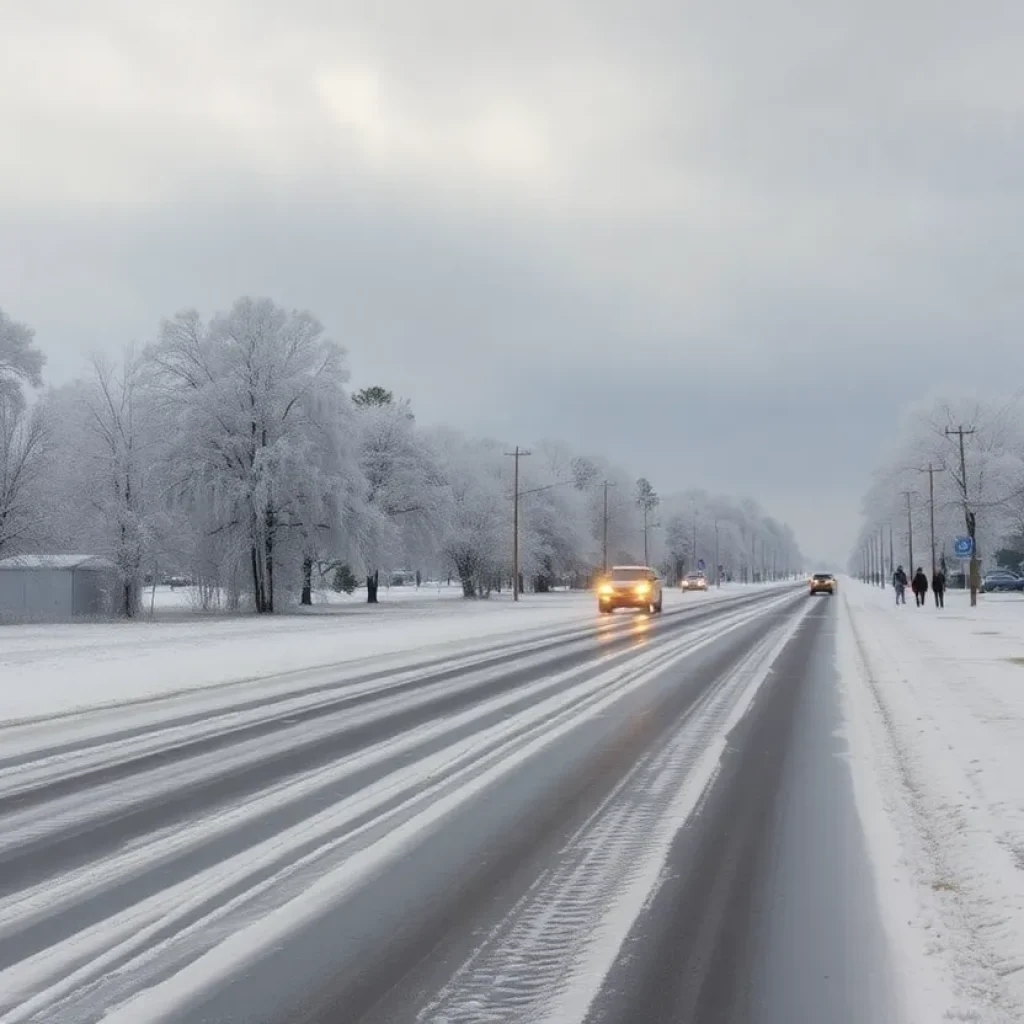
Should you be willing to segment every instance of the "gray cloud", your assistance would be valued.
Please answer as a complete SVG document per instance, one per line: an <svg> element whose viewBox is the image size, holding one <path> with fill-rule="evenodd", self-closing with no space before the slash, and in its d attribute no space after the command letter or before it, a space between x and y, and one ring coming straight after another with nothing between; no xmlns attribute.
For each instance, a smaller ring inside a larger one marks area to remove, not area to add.
<svg viewBox="0 0 1024 1024"><path fill-rule="evenodd" d="M944 385L984 390L1024 371L1019 339L1024 199L1024 74L1017 59L1024 14L1019 3L986 3L981 9L943 3L713 4L597 2L438 3L214 0L166 5L7 0L0 54L0 200L0 306L36 327L54 381L78 373L84 353L151 338L161 317L187 305L211 312L246 292L313 309L348 347L357 383L380 381L411 397L422 416L525 441L552 434L616 456L668 490L686 486L750 492L794 526L808 550L844 558L869 468L902 404Z"/></svg>

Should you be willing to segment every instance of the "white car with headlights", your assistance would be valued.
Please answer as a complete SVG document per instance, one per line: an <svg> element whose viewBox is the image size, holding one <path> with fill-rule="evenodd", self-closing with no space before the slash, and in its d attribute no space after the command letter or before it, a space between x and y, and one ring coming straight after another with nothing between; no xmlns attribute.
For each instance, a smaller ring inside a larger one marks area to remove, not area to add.
<svg viewBox="0 0 1024 1024"><path fill-rule="evenodd" d="M599 611L603 613L611 613L617 608L630 608L644 610L651 614L660 613L662 609L663 597L661 581L654 570L646 566L632 566L625 565L612 567L609 573L599 582L597 590Z"/></svg>

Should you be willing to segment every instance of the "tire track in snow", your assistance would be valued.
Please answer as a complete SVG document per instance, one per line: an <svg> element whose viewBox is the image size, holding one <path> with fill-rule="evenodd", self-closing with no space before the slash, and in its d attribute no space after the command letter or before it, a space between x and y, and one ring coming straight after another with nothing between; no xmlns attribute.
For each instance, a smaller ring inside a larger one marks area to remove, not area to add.
<svg viewBox="0 0 1024 1024"><path fill-rule="evenodd" d="M635 918L657 888L658 875L670 842L696 808L715 775L725 736L747 708L779 654L811 607L806 604L757 645L736 669L703 694L682 717L662 746L645 756L567 842L553 867L544 873L453 976L446 987L417 1015L418 1024L559 1024L582 1019Z"/></svg>

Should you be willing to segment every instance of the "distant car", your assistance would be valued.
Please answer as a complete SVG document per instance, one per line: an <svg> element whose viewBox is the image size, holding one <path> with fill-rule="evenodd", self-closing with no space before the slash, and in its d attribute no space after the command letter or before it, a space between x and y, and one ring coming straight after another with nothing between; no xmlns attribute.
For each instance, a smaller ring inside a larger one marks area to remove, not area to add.
<svg viewBox="0 0 1024 1024"><path fill-rule="evenodd" d="M810 577L809 584L809 593L811 597L821 593L826 593L833 596L837 588L837 582L834 576L829 573L815 573Z"/></svg>
<svg viewBox="0 0 1024 1024"><path fill-rule="evenodd" d="M608 575L598 586L598 606L601 613L609 614L618 608L628 608L644 610L651 614L661 613L663 603L662 583L655 571L647 566L623 566L613 566Z"/></svg>
<svg viewBox="0 0 1024 1024"><path fill-rule="evenodd" d="M699 572L687 574L681 582L681 590L708 591L708 586L707 579L703 573Z"/></svg>
<svg viewBox="0 0 1024 1024"><path fill-rule="evenodd" d="M981 591L986 592L1024 592L1024 578L1009 570L991 570L981 579Z"/></svg>

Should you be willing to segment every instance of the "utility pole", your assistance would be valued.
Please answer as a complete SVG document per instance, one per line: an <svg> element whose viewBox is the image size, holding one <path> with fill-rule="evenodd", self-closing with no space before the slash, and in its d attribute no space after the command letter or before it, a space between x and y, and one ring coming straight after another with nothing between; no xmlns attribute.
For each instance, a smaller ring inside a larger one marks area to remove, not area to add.
<svg viewBox="0 0 1024 1024"><path fill-rule="evenodd" d="M603 573L607 575L608 567L608 524L609 520L608 507L608 489L617 485L607 480L603 480Z"/></svg>
<svg viewBox="0 0 1024 1024"><path fill-rule="evenodd" d="M884 526L879 526L879 543L878 547L879 565L879 586L884 589L886 585L885 576L884 543Z"/></svg>
<svg viewBox="0 0 1024 1024"><path fill-rule="evenodd" d="M717 518L715 520L715 565L716 587L720 589L721 583L720 547L719 536L719 522Z"/></svg>
<svg viewBox="0 0 1024 1024"><path fill-rule="evenodd" d="M891 518L889 524L889 577L891 578L895 571L894 558L893 533L893 528Z"/></svg>
<svg viewBox="0 0 1024 1024"><path fill-rule="evenodd" d="M973 608L977 603L978 579L978 564L976 534L976 515L968 508L968 484L966 472L964 437L976 433L974 428L966 429L961 425L956 430L946 427L945 432L946 436L958 435L961 473L961 487L966 528L972 541L972 550L969 566L970 594L970 603Z"/></svg>
<svg viewBox="0 0 1024 1024"><path fill-rule="evenodd" d="M935 515L934 476L936 472L945 472L942 468L935 468L933 464L929 463L927 469L920 470L920 472L927 472L929 476L929 500L930 524L931 566L933 576L936 569Z"/></svg>
<svg viewBox="0 0 1024 1024"><path fill-rule="evenodd" d="M514 458L513 517L513 600L518 602L520 595L520 556L519 533L519 485L520 469L519 464L521 458L533 454L516 446L515 451L505 455Z"/></svg>
<svg viewBox="0 0 1024 1024"><path fill-rule="evenodd" d="M908 539L908 549L909 565L907 571L908 578L912 577L914 573L913 556L913 537L912 524L911 503L912 491L902 492L906 499L907 507Z"/></svg>

